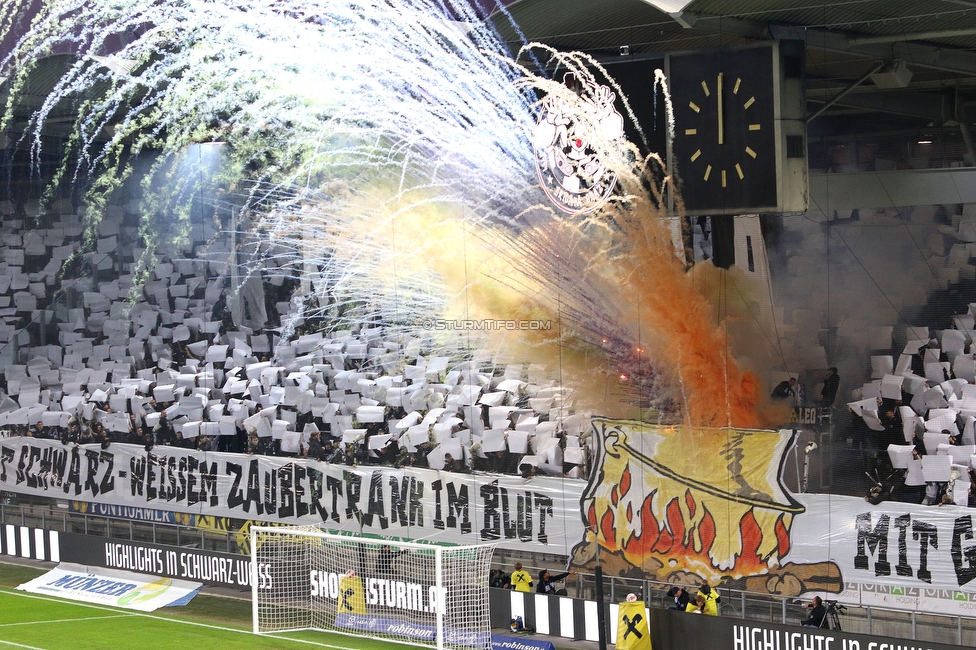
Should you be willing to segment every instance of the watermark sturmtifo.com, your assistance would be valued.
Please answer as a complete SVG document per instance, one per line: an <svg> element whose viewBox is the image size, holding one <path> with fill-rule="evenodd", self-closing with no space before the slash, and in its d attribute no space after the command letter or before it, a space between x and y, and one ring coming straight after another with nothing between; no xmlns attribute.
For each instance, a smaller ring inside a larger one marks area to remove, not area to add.
<svg viewBox="0 0 976 650"><path fill-rule="evenodd" d="M454 330L477 330L482 331L509 330L513 331L534 330L547 331L551 329L551 320L514 320L492 319L471 320L467 319L426 319L421 322L422 329L439 331Z"/></svg>

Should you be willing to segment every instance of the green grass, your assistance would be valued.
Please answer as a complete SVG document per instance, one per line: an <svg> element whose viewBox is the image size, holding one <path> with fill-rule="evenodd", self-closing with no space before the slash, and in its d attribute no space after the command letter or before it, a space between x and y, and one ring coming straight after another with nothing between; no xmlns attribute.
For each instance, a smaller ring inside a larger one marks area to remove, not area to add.
<svg viewBox="0 0 976 650"><path fill-rule="evenodd" d="M388 650L392 643L321 632L305 632L276 635L257 636L250 633L251 617L249 601L208 596L197 596L186 607L162 608L152 615L119 608L87 604L15 591L15 586L41 575L45 571L23 566L0 563L0 649L16 647L40 650L69 649L73 650L147 648L155 650L182 650L233 647L237 650L250 649L287 649L318 647L364 650Z"/></svg>

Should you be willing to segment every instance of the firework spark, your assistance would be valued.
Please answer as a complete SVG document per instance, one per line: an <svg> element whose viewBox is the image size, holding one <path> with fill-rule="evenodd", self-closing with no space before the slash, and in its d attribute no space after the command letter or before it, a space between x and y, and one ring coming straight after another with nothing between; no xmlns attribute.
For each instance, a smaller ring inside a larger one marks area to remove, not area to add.
<svg viewBox="0 0 976 650"><path fill-rule="evenodd" d="M155 248L184 245L190 226L192 196L215 193L234 217L220 226L239 230L240 261L258 278L280 273L296 281L290 324L317 317L326 328L381 323L411 336L425 317L539 317L556 321L557 329L488 342L511 357L543 361L594 396L589 407L610 412L607 385L626 382L639 407L681 402L683 418L698 424L755 424L756 383L729 359L721 330L708 322L706 301L696 293L674 255L660 208L660 187L650 187L646 167L661 171L660 160L643 162L627 144L611 162L622 192L603 211L583 217L557 216L537 185L532 137L542 96L557 95L573 101L573 90L509 59L506 47L466 3L449 0L381 1L250 0L246 2L46 1L30 16L20 0L0 0L0 41L16 43L0 63L9 91L0 129L29 145L35 163L40 160L42 136L52 122L73 124L52 189L68 178L82 188L93 227L113 192L127 183L142 182L143 236L149 246L142 267L152 268ZM614 86L592 59L531 46L516 58ZM210 175L186 172L187 150L207 141L225 143L221 168ZM39 105L24 109L38 71L66 52L69 56ZM440 343L460 357L475 345L466 334Z"/></svg>

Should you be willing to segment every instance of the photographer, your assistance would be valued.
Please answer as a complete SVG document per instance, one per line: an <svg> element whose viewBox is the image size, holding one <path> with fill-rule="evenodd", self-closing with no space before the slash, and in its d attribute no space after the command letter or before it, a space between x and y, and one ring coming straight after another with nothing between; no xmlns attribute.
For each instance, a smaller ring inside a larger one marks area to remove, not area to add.
<svg viewBox="0 0 976 650"><path fill-rule="evenodd" d="M828 627L827 620L827 611L820 596L815 596L812 601L805 606L813 609L808 617L801 622L801 626L808 627L820 628L824 629Z"/></svg>
<svg viewBox="0 0 976 650"><path fill-rule="evenodd" d="M720 601L720 595L717 590L713 590L707 583L703 583L699 589L697 596L701 596L703 601L701 608L701 612L707 615L714 616L718 616L718 604Z"/></svg>
<svg viewBox="0 0 976 650"><path fill-rule="evenodd" d="M503 570L499 569L490 570L489 579L489 586L495 588L510 589L510 578Z"/></svg>
<svg viewBox="0 0 976 650"><path fill-rule="evenodd" d="M673 585L666 594L674 599L674 605L667 608L671 610L686 611L688 605L691 600L690 596L683 585Z"/></svg>
<svg viewBox="0 0 976 650"><path fill-rule="evenodd" d="M510 587L516 591L528 593L533 585L533 582L529 573L523 570L523 565L519 562L515 562L514 567L515 571L510 575Z"/></svg>

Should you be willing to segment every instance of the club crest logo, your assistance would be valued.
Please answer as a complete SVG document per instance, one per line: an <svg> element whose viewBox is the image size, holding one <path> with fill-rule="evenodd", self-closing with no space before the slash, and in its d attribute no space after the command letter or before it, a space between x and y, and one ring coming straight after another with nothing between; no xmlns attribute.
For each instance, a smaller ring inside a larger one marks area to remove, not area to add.
<svg viewBox="0 0 976 650"><path fill-rule="evenodd" d="M540 118L533 135L537 170L542 187L550 199L559 209L571 214L580 214L594 211L606 201L616 185L617 176L606 164L616 154L618 141L623 137L623 118L613 105L617 95L608 87L588 80L580 80L574 73L567 73L563 84L576 93L550 94L543 100Z"/></svg>

